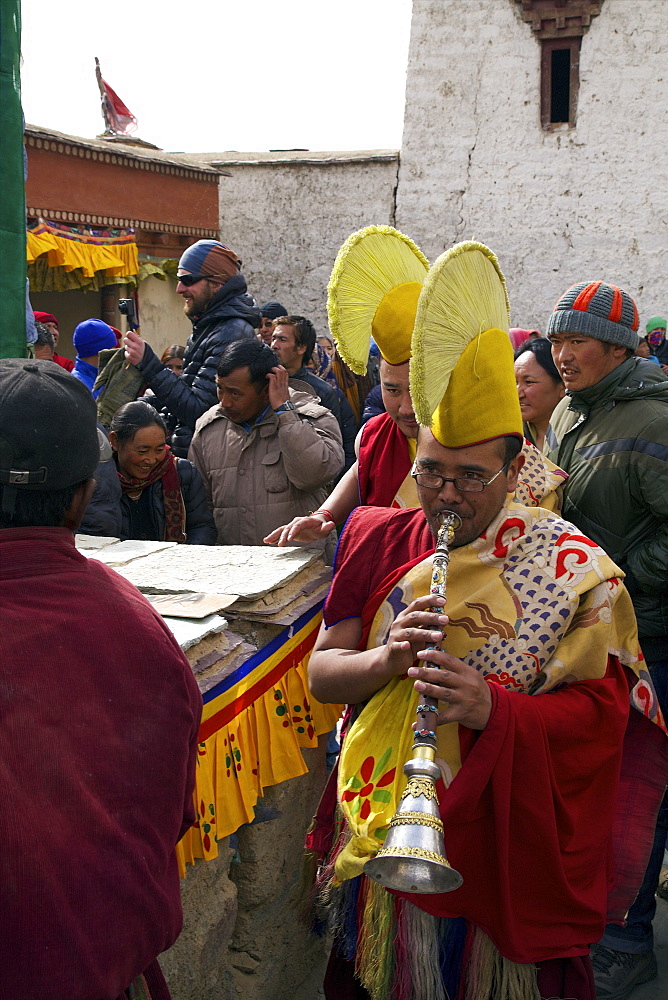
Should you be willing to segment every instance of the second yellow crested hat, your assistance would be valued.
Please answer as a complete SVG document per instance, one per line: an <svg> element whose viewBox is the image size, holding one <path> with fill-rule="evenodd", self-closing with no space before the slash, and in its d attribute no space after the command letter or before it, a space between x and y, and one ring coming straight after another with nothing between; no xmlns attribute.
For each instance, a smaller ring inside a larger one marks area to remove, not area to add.
<svg viewBox="0 0 668 1000"><path fill-rule="evenodd" d="M412 240L390 226L369 226L351 235L339 250L329 283L327 304L330 328L339 353L348 366L360 376L366 373L371 336L375 339L384 360L394 365L405 363L410 359L411 338L419 296L429 267L427 260Z"/></svg>
<svg viewBox="0 0 668 1000"><path fill-rule="evenodd" d="M446 447L469 447L503 435L524 436L515 379L512 348L509 337L509 305L504 278L495 255L482 243L468 242L458 244L438 258L425 280L419 300L411 350L410 389L418 422L430 428L438 441Z"/></svg>

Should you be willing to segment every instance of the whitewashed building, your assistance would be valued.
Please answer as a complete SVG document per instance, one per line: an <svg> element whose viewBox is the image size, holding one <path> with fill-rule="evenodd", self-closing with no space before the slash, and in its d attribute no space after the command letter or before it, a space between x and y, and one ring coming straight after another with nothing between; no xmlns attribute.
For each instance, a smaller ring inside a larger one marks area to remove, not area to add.
<svg viewBox="0 0 668 1000"><path fill-rule="evenodd" d="M404 125L396 209L396 225L414 238L431 259L455 242L472 237L489 244L497 253L508 282L514 325L543 328L556 299L576 281L602 279L625 287L637 300L642 320L668 311L668 4L663 0L414 0Z"/></svg>
<svg viewBox="0 0 668 1000"><path fill-rule="evenodd" d="M201 156L220 170L221 237L243 254L250 287L259 299L274 299L324 325L326 281L338 247L350 232L367 224L395 224L415 240L431 260L456 241L475 237L495 249L509 284L513 325L543 328L556 299L575 281L602 279L624 286L637 299L642 319L668 311L668 109L668 0L414 0L402 150L352 153L208 154Z"/></svg>

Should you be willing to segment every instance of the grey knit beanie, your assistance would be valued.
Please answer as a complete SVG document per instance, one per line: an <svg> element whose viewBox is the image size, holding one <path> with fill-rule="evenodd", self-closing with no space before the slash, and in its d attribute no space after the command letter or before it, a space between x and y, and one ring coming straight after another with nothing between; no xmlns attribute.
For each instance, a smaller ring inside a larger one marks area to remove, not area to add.
<svg viewBox="0 0 668 1000"><path fill-rule="evenodd" d="M579 283L570 288L559 300L547 324L546 337L556 333L580 333L586 336L610 343L624 346L635 351L638 345L639 314L633 298L625 291L613 285L599 281Z"/></svg>

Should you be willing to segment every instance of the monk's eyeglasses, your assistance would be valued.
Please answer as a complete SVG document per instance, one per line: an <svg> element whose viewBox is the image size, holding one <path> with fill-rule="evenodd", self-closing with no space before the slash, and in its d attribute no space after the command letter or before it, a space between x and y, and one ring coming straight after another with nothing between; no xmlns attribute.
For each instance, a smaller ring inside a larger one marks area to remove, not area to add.
<svg viewBox="0 0 668 1000"><path fill-rule="evenodd" d="M458 492L482 492L484 488L492 483L504 472L509 468L510 460L490 479L486 481L472 476L466 477L447 478L430 472L416 472L414 467L410 474L419 486L430 489L441 490L446 483L451 482Z"/></svg>

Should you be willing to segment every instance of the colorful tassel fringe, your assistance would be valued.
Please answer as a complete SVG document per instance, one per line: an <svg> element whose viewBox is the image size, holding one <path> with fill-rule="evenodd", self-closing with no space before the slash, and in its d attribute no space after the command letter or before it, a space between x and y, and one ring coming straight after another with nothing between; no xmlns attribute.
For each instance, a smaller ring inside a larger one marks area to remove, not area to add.
<svg viewBox="0 0 668 1000"><path fill-rule="evenodd" d="M365 878L365 898L356 956L356 974L371 996L372 1000L385 1000L391 993L394 971L394 941L396 930L394 910L394 899L384 888Z"/></svg>
<svg viewBox="0 0 668 1000"><path fill-rule="evenodd" d="M475 932L467 974L467 982L465 1000L535 1000L541 1000L537 982L535 966L515 963L503 958L488 937L478 927Z"/></svg>

